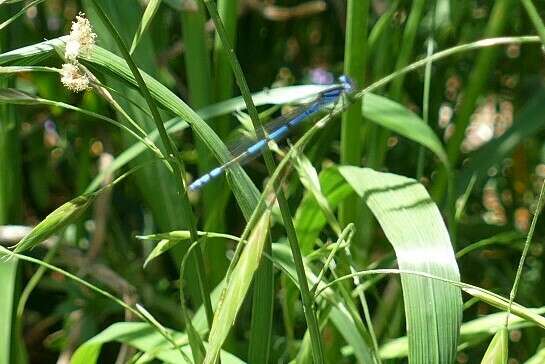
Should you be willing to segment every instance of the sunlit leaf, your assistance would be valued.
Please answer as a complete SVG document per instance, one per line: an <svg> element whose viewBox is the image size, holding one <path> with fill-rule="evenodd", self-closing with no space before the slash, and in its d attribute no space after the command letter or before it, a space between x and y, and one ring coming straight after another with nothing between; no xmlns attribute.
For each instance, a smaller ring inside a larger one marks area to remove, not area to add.
<svg viewBox="0 0 545 364"><path fill-rule="evenodd" d="M457 265L448 233L439 210L423 186L414 180L399 175L377 172L371 169L345 166L337 169L353 189L365 202L375 216L396 253L399 269L424 272L455 281L460 279ZM409 362L414 363L441 362L452 362L456 353L462 312L461 290L446 283L415 276L401 274L406 319L409 329Z"/></svg>
<svg viewBox="0 0 545 364"><path fill-rule="evenodd" d="M508 359L508 330L504 327L497 332L494 336L489 346L482 359L481 364L506 364Z"/></svg>
<svg viewBox="0 0 545 364"><path fill-rule="evenodd" d="M215 313L209 336L209 345L204 362L210 364L215 362L222 346L235 320L237 314L243 302L252 280L254 274L259 265L262 255L263 249L269 233L270 215L270 211L267 209L253 230L243 251L232 273L232 277L227 286L222 294L222 298Z"/></svg>

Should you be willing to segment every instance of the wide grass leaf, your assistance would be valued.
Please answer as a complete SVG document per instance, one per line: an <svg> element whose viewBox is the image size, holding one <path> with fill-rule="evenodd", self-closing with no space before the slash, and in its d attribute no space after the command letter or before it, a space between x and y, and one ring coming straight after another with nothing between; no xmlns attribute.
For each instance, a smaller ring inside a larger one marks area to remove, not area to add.
<svg viewBox="0 0 545 364"><path fill-rule="evenodd" d="M126 344L139 350L145 353L148 359L157 359L163 362L177 364L186 362L180 352L172 347L172 344L167 341L154 327L147 323L129 322L120 322L110 326L103 331L81 345L74 353L71 360L71 364L92 364L97 363L103 345L112 342L118 342ZM191 352L187 342L187 336L181 333L168 330L173 339L181 346L187 357L191 357ZM245 363L233 355L223 351L221 354L222 363L237 364Z"/></svg>
<svg viewBox="0 0 545 364"><path fill-rule="evenodd" d="M192 129L203 143L219 162L221 164L225 163L231 159L231 155L223 142L208 124L194 111L172 92L158 81L144 72L140 71L149 90L155 101L178 116L183 120L190 124ZM230 184L241 209L245 216L250 216L253 209L257 204L259 195L257 189L239 164L232 167L227 174L227 178ZM94 47L92 55L86 60L99 67L103 70L111 73L136 86L136 82L129 68L124 60L109 51L99 47Z"/></svg>
<svg viewBox="0 0 545 364"><path fill-rule="evenodd" d="M479 344L495 333L502 329L505 325L507 312L500 312L477 318L477 319L462 324L460 331L460 344L467 348ZM401 337L384 344L380 349L380 355L383 360L405 357L408 355L408 341L407 337ZM509 320L511 329L518 329L534 325L533 323L522 317L516 315L512 313ZM534 315L542 315L545 311L545 306L538 309L530 309Z"/></svg>
<svg viewBox="0 0 545 364"><path fill-rule="evenodd" d="M233 270L231 278L226 287L214 316L209 336L209 347L204 362L210 364L216 361L221 348L235 320L237 314L243 302L252 281L253 276L259 265L262 255L264 245L268 238L270 222L270 211L266 210L252 232L238 262Z"/></svg>
<svg viewBox="0 0 545 364"><path fill-rule="evenodd" d="M393 174L377 172L372 169L344 166L337 169L353 189L365 202L375 216L396 253L399 269L424 272L455 281L460 281L458 268L447 230L438 209L423 186L415 180ZM453 361L456 352L462 313L461 293L459 289L444 282L436 281L426 278L401 274L405 311L409 341L409 362L414 363L449 363Z"/></svg>

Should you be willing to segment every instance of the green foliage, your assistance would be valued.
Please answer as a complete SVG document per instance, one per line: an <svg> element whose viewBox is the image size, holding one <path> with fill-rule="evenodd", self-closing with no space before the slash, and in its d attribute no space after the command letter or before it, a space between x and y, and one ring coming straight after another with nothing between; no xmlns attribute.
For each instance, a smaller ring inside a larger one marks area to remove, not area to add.
<svg viewBox="0 0 545 364"><path fill-rule="evenodd" d="M86 0L34 1L0 0L0 281L2 289L0 363L55 362L69 357L72 363L125 362L251 363L255 362L354 363L543 362L544 352L540 338L545 330L542 257L544 225L540 221L545 172L543 60L545 6L537 1L366 0L332 1L289 0L263 1L209 0L183 1ZM356 89L297 128L288 143L269 143L262 157L243 168L235 163L223 176L198 191L187 191L190 181L233 158L232 142L266 135L261 123L306 103L329 86L342 71L354 78ZM71 25L81 10L87 15L98 42L81 24ZM62 84L83 90L73 95Z"/></svg>

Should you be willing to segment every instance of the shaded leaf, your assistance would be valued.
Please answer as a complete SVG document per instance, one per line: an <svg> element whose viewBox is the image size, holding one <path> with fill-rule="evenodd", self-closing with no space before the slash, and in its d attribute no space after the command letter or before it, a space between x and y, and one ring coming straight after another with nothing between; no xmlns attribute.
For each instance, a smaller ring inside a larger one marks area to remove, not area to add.
<svg viewBox="0 0 545 364"><path fill-rule="evenodd" d="M400 104L387 98L369 93L363 97L362 112L364 116L379 125L401 135L426 147L434 153L447 168L449 164L446 152L439 139L429 125L424 122L421 118Z"/></svg>
<svg viewBox="0 0 545 364"><path fill-rule="evenodd" d="M12 352L12 340L19 340L13 334L15 331L12 326L13 322L15 306L14 298L18 295L16 286L18 261L16 260L4 260L0 261L0 282L2 282L2 294L0 298L0 363L10 363L16 360L16 353Z"/></svg>

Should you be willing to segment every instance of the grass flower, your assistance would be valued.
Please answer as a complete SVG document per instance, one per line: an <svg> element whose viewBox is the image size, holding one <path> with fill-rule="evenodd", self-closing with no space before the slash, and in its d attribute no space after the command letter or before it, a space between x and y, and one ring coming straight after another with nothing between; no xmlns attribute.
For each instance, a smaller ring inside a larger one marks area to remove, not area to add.
<svg viewBox="0 0 545 364"><path fill-rule="evenodd" d="M70 62L76 62L77 58L82 55L89 55L90 52L95 43L96 35L93 31L91 24L87 18L86 18L84 13L80 13L72 24L71 29L65 49L65 58Z"/></svg>
<svg viewBox="0 0 545 364"><path fill-rule="evenodd" d="M71 91L75 92L79 92L84 91L89 88L89 79L80 69L76 64L68 63L63 65L61 71L61 83Z"/></svg>

